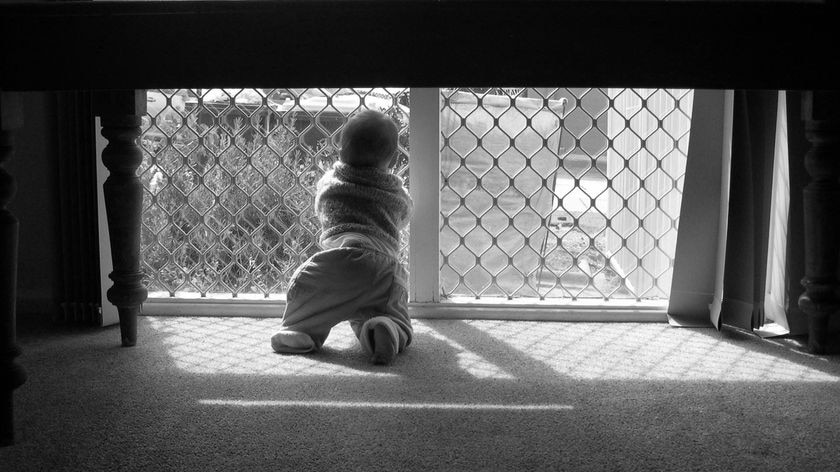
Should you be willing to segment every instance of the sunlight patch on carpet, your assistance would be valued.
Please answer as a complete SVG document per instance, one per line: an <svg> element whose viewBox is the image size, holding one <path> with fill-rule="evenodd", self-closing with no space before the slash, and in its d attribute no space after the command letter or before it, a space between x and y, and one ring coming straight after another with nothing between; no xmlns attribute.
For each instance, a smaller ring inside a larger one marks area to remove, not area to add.
<svg viewBox="0 0 840 472"><path fill-rule="evenodd" d="M331 408L346 409L350 408L373 409L410 409L433 410L461 410L512 411L564 411L573 409L572 405L554 404L490 404L434 403L363 402L331 401L293 401L271 400L237 400L210 399L206 400L198 400L199 404L217 406L248 407L292 407L315 408Z"/></svg>
<svg viewBox="0 0 840 472"><path fill-rule="evenodd" d="M348 326L340 326L333 330L324 347L327 352L302 355L282 355L274 353L270 345L270 337L279 327L279 321L275 319L176 317L148 317L152 328L164 334L169 353L177 367L191 373L206 374L235 374L301 376L369 376L388 377L396 374L366 370L369 366L357 340ZM345 363L333 363L328 360L342 358Z"/></svg>
<svg viewBox="0 0 840 472"><path fill-rule="evenodd" d="M416 361L424 359L439 371L448 365L479 380L546 380L555 372L557 377L587 380L630 380L756 382L837 382L840 377L775 354L769 349L757 349L758 344L725 338L714 330L677 329L665 324L641 323L566 323L488 320L439 321L421 320L414 323L415 339L410 350L417 356L407 372L424 368ZM349 325L343 322L333 329L321 352L303 355L277 355L270 348L270 336L280 327L277 319L176 317L147 317L152 328L160 332L175 366L190 373L298 376L365 376L392 378L407 374L404 368L384 369L370 365Z"/></svg>
<svg viewBox="0 0 840 472"><path fill-rule="evenodd" d="M368 376L391 377L397 376L392 372L378 372L371 367L348 323L342 323L333 328L321 353L302 355L277 355L270 348L270 337L279 327L279 320L271 319L201 317L148 317L152 328L165 334L165 343L169 346L168 351L177 367L191 373L206 374L244 374L298 376ZM424 322L414 322L415 339L425 336L446 343L452 351L460 369L479 379L514 379L498 366L438 332ZM343 359L343 363L333 363L337 359Z"/></svg>
<svg viewBox="0 0 840 472"><path fill-rule="evenodd" d="M704 330L678 329L665 324L632 323L572 323L516 322L485 320L469 320L464 322L555 370L559 373L576 379L699 381L697 380L768 382L837 382L838 377L804 365L752 349L741 347L738 342L719 338L716 332L707 334Z"/></svg>

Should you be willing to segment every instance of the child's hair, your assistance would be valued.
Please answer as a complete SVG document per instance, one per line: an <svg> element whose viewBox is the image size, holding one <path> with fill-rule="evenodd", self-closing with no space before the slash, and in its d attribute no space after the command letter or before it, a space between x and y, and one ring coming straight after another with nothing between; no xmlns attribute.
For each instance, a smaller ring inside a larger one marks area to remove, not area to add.
<svg viewBox="0 0 840 472"><path fill-rule="evenodd" d="M394 122L386 115L380 112L372 110L365 110L356 114L348 120L341 134L341 141L340 160L347 164L359 167L376 167L388 162L397 151L398 141L398 129Z"/></svg>

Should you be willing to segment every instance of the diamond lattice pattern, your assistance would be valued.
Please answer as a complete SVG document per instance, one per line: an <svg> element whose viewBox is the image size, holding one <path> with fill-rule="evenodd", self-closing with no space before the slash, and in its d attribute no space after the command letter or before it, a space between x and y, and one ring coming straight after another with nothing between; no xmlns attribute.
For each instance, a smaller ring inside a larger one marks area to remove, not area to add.
<svg viewBox="0 0 840 472"><path fill-rule="evenodd" d="M667 299L670 290L689 135L693 94L691 90L635 89L462 88L441 90L441 297L567 299Z"/></svg>
<svg viewBox="0 0 840 472"><path fill-rule="evenodd" d="M313 210L315 183L336 159L340 132L348 116L365 107L386 112L400 124L400 154L395 171L408 181L409 89L204 89L152 90L147 93L148 106L141 142L145 157L138 173L144 187L144 208L142 224L142 248L143 268L151 296L249 296L266 297L285 292L294 268L318 250L319 226ZM402 257L407 261L407 252L403 246ZM403 233L404 246L409 236Z"/></svg>

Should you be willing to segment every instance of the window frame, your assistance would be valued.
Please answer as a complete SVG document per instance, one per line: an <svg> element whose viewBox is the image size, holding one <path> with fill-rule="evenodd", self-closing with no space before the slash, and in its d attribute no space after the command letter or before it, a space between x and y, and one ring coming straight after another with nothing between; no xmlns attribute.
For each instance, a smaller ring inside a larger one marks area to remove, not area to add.
<svg viewBox="0 0 840 472"><path fill-rule="evenodd" d="M409 313L414 318L538 320L555 321L583 321L662 322L669 321L669 300L619 300L580 299L572 303L565 299L540 301L535 299L493 300L461 299L441 300L439 287L440 265L439 235L440 231L440 113L441 109L440 88L412 88L411 93L411 193L415 206L411 221L409 270L410 276ZM232 298L150 298L143 305L142 314L156 316L213 316L282 317L285 304L284 299ZM724 149L720 146L711 149L691 144L724 141L725 127L695 126L694 116L723 117L726 111L719 106L724 100L699 100L695 95L688 157L694 167L701 166L706 172L686 171L686 189L698 176L706 179L717 171L717 180L712 187L720 187L720 167ZM677 253L674 258L674 279L697 261L696 253L705 242L717 239L718 227L707 225L688 237L678 235ZM703 200L688 198L682 200L680 221L691 220L713 201L720 202L720 192ZM100 226L100 257L103 273L109 272L110 262L107 229ZM109 303L104 295L108 279L103 276L103 318L105 324L118 320L115 307ZM724 90L708 90L706 97L723 97ZM104 140L97 138L97 155L104 147ZM100 165L98 170L99 178L104 179L106 169ZM705 257L706 263L714 265L716 257ZM100 205L100 218L104 217L104 206ZM672 287L672 297L678 287L675 283Z"/></svg>

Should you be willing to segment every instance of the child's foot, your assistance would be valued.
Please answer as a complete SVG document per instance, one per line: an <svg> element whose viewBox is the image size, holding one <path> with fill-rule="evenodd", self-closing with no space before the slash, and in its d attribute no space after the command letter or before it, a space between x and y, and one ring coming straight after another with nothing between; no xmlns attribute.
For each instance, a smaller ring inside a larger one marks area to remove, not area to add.
<svg viewBox="0 0 840 472"><path fill-rule="evenodd" d="M291 353L289 354L305 353L313 351L316 347L314 342L310 336L304 333L287 330L281 330L274 335L271 339L271 344L274 351L278 353Z"/></svg>
<svg viewBox="0 0 840 472"><path fill-rule="evenodd" d="M373 353L370 360L374 365L389 365L395 360L398 349L398 341L393 334L387 325L382 323L378 323L373 326L372 341L372 347Z"/></svg>

